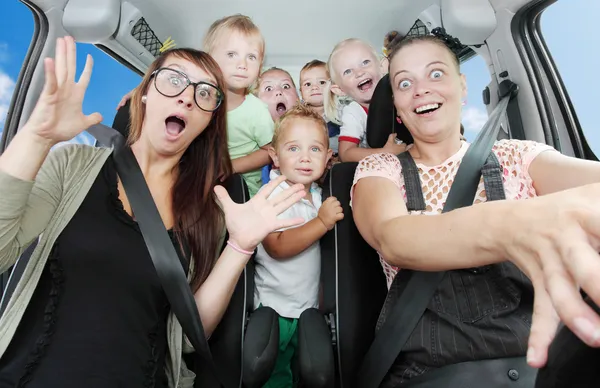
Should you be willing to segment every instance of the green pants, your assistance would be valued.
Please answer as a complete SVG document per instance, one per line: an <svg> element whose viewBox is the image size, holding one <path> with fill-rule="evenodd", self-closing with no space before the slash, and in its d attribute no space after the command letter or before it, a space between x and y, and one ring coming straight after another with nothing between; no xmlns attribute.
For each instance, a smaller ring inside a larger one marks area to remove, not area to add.
<svg viewBox="0 0 600 388"><path fill-rule="evenodd" d="M297 383L294 379L292 371L292 365L298 344L298 334L297 329L298 323L298 319L279 317L279 343L278 354L275 366L269 379L263 388L289 388L296 387Z"/></svg>

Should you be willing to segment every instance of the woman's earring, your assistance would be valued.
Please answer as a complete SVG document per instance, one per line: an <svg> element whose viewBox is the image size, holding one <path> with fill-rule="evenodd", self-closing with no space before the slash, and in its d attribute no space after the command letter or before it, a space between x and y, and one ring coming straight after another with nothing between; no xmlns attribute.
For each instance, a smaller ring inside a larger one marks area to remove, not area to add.
<svg viewBox="0 0 600 388"><path fill-rule="evenodd" d="M467 105L467 100L463 100L461 105L463 106Z"/></svg>
<svg viewBox="0 0 600 388"><path fill-rule="evenodd" d="M141 102L144 104L146 104L147 100L147 96L145 95L144 94L141 98Z"/></svg>

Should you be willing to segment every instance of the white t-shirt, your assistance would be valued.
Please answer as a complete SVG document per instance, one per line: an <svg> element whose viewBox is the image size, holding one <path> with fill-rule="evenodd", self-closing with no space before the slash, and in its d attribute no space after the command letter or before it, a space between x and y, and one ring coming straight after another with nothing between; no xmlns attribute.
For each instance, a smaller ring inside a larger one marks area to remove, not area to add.
<svg viewBox="0 0 600 388"><path fill-rule="evenodd" d="M352 101L342 109L341 119L342 123L340 131L339 141L347 141L352 142L363 148L370 148L367 142L366 134L367 118L367 113L361 105L354 101Z"/></svg>
<svg viewBox="0 0 600 388"><path fill-rule="evenodd" d="M318 307L318 298L321 266L320 243L317 241L308 248L296 256L281 260L277 260L270 257L261 244L258 246L255 261L255 275L254 306L255 310L261 305L273 308L280 316L290 318L298 318L302 312L309 308ZM317 217L318 211L322 203L321 190L317 184L313 183L310 191L312 196L312 205L307 199L302 199L280 214L277 218L286 219L301 217L307 222ZM289 187L288 182L282 182L269 197L273 197ZM279 175L279 171L273 169L270 174L270 180L274 179Z"/></svg>

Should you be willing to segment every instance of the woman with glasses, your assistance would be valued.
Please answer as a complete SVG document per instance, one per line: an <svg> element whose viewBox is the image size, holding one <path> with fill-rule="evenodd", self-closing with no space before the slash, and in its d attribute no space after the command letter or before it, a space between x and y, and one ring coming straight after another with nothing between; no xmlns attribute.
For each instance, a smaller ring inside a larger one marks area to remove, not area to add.
<svg viewBox="0 0 600 388"><path fill-rule="evenodd" d="M76 53L72 37L57 40L55 60L45 59L45 86L31 116L0 158L0 271L6 271L38 236L40 240L0 321L0 387L192 387L193 375L180 359L184 342L182 330L172 313L111 156L112 149L69 144L49 151L57 143L69 140L102 119L98 113L83 115L82 103L93 65L89 57L79 81L75 83ZM270 201L266 198L283 179L277 180L246 204L234 204L222 186L215 186L220 171L232 171L228 154L222 74L209 55L192 49L175 49L157 57L133 95L131 109L131 130L128 141L189 280L206 333L210 335L222 317L240 275L256 245L271 231L299 224L304 220L277 220L277 215L304 196L301 186L294 186ZM220 253L226 226L230 235L225 249Z"/></svg>

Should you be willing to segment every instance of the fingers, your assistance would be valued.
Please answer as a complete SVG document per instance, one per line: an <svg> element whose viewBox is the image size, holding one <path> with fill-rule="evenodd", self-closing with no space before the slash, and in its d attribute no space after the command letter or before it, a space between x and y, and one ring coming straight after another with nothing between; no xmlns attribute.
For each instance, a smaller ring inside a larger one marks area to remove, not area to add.
<svg viewBox="0 0 600 388"><path fill-rule="evenodd" d="M571 240L568 248L563 249L563 260L544 260L544 271L546 279L546 288L561 319L583 342L590 346L600 347L600 318L582 298L577 286L578 282L588 294L596 303L600 302L600 286L597 280L597 275L600 271L599 254L593 250L586 241L580 238L575 241Z"/></svg>
<svg viewBox="0 0 600 388"><path fill-rule="evenodd" d="M44 61L45 81L43 89L40 96L48 96L52 95L56 92L57 88L57 82L56 78L54 61L50 58L45 58Z"/></svg>
<svg viewBox="0 0 600 388"><path fill-rule="evenodd" d="M221 202L224 212L226 208L230 206L235 203L231 200L231 199L227 191L223 186L217 185L214 189L215 195L216 193L217 199Z"/></svg>
<svg viewBox="0 0 600 388"><path fill-rule="evenodd" d="M284 195L279 202L273 202L274 209L278 215L290 207L304 197L306 194L302 187L299 188L295 185L283 191L283 192L276 196L276 199Z"/></svg>
<svg viewBox="0 0 600 388"><path fill-rule="evenodd" d="M55 57L55 71L58 88L59 87L64 84L67 77L66 60L66 51L65 42L63 38L58 38L56 42Z"/></svg>
<svg viewBox="0 0 600 388"><path fill-rule="evenodd" d="M93 66L93 58L88 54L86 58L86 61L84 69L79 79L78 83L83 88L84 92L88 87L92 72Z"/></svg>
<svg viewBox="0 0 600 388"><path fill-rule="evenodd" d="M284 175L280 175L280 176L273 180L272 180L261 188L261 190L252 198L258 198L256 197L264 198L264 199L268 198L276 187L286 180L286 178ZM285 189L284 193L287 191Z"/></svg>
<svg viewBox="0 0 600 388"><path fill-rule="evenodd" d="M542 368L547 362L548 349L556 333L560 321L552 303L552 301L545 287L543 275L541 268L537 267L528 275L531 277L534 288L534 301L531 332L530 331L529 344L527 354L527 361L529 365L535 368Z"/></svg>
<svg viewBox="0 0 600 388"><path fill-rule="evenodd" d="M131 91L122 97L122 98L116 108L118 110L126 104L127 102L131 97L133 93L133 91Z"/></svg>
<svg viewBox="0 0 600 388"><path fill-rule="evenodd" d="M75 82L76 68L76 44L73 38L67 35L64 39L66 51L66 61L67 69L66 80L69 82Z"/></svg>
<svg viewBox="0 0 600 388"><path fill-rule="evenodd" d="M289 219L285 219L279 220L277 226L274 230L280 230L278 229L288 228L300 225L304 223L305 221L303 218L299 217L297 218Z"/></svg>
<svg viewBox="0 0 600 388"><path fill-rule="evenodd" d="M86 129L101 122L103 118L101 114L97 112L94 113L86 116L85 117L85 127Z"/></svg>

